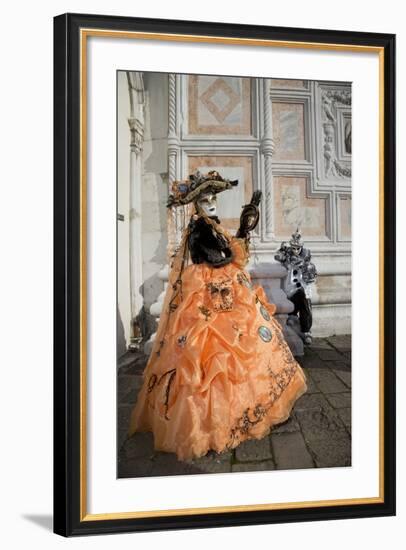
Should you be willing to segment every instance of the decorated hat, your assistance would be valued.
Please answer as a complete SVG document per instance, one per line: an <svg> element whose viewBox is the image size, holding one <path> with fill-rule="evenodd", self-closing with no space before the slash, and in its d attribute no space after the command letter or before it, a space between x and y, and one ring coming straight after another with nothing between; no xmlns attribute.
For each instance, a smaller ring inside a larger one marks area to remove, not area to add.
<svg viewBox="0 0 406 550"><path fill-rule="evenodd" d="M225 190L230 189L238 184L238 180L232 180L224 179L218 172L214 170L204 174L197 170L194 174L189 175L189 178L185 180L174 181L171 186L171 192L168 198L167 206L169 207L185 205L195 201L202 195L208 193L216 194Z"/></svg>
<svg viewBox="0 0 406 550"><path fill-rule="evenodd" d="M299 229L298 227L295 232L295 233L292 234L292 238L289 242L290 245L294 247L303 247L303 243Z"/></svg>

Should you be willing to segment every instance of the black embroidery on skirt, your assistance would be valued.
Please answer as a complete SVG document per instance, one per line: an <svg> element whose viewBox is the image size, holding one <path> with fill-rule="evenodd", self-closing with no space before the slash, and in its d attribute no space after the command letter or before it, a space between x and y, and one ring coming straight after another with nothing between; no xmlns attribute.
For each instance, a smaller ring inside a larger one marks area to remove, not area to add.
<svg viewBox="0 0 406 550"><path fill-rule="evenodd" d="M156 352L156 354L159 358L161 351L162 347L163 347L165 342L163 341L165 340L161 340L159 343L159 348Z"/></svg>
<svg viewBox="0 0 406 550"><path fill-rule="evenodd" d="M275 334L281 349L282 355L286 365L281 371L276 374L271 370L270 363L268 366L268 371L270 378L270 388L269 393L272 406L278 398L279 398L290 382L297 370L297 363L286 341L283 336L281 326L274 320L274 334Z"/></svg>
<svg viewBox="0 0 406 550"><path fill-rule="evenodd" d="M282 350L283 357L286 363L296 365L296 361L287 343L282 334L282 332L278 324L278 328L275 332L277 338Z"/></svg>
<svg viewBox="0 0 406 550"><path fill-rule="evenodd" d="M157 382L157 376L156 374L152 374L149 379L147 388L149 393L153 390Z"/></svg>
<svg viewBox="0 0 406 550"><path fill-rule="evenodd" d="M268 366L268 371L270 378L270 387L269 391L270 401L270 406L272 406L282 394L288 385L295 374L297 370L296 365L290 365L277 374L274 374L270 366Z"/></svg>
<svg viewBox="0 0 406 550"><path fill-rule="evenodd" d="M245 435L249 433L250 428L255 425L259 423L265 416L267 411L266 408L259 404L258 404L253 408L249 408L245 409L242 415L238 420L235 427L231 429L230 439L232 443L233 442L241 437L241 435Z"/></svg>
<svg viewBox="0 0 406 550"><path fill-rule="evenodd" d="M269 382L269 401L265 404L257 404L254 409L250 408L245 409L242 415L237 421L235 425L230 431L230 441L228 446L235 446L235 441L241 439L242 436L247 436L251 428L259 422L263 420L270 409L280 397L291 381L297 371L297 364L292 354L288 345L282 335L279 325L273 328L281 348L283 358L286 364L281 371L276 374L273 371L269 362L268 366Z"/></svg>
<svg viewBox="0 0 406 550"><path fill-rule="evenodd" d="M169 420L169 417L167 416L169 404L170 389L175 375L176 375L176 368L169 370L162 374L157 383L158 386L161 383L165 376L169 375L169 380L168 380L165 392L165 399L164 404L165 410L165 414L164 416L166 420Z"/></svg>

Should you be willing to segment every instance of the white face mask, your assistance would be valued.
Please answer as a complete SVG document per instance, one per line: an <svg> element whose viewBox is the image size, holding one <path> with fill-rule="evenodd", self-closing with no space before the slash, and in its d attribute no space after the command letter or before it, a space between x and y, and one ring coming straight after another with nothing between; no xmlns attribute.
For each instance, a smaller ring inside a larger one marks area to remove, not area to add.
<svg viewBox="0 0 406 550"><path fill-rule="evenodd" d="M200 197L197 201L197 205L200 210L208 216L216 216L217 212L217 196L214 194L208 193L210 194L205 194Z"/></svg>

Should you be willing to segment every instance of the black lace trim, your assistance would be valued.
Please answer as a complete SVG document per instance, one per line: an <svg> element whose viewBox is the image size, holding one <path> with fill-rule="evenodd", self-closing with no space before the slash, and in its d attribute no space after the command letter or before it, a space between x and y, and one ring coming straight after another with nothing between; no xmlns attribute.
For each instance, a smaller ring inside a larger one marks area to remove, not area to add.
<svg viewBox="0 0 406 550"><path fill-rule="evenodd" d="M236 447L236 441L240 441L243 436L247 436L251 428L263 420L270 409L281 396L291 381L297 371L297 364L291 351L283 336L282 331L279 325L275 323L274 329L274 333L281 347L282 353L286 366L282 371L277 374L273 372L270 364L268 365L269 385L268 395L269 399L265 404L259 403L252 407L245 409L241 416L237 421L235 425L230 431L230 436L229 447Z"/></svg>

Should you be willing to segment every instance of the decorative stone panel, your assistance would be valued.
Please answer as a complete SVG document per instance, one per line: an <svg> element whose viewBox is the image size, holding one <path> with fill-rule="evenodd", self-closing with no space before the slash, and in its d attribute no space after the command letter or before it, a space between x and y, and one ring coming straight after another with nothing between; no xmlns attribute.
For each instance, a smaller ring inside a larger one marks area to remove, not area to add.
<svg viewBox="0 0 406 550"><path fill-rule="evenodd" d="M251 79L247 78L220 76L188 75L188 131L190 135L251 135Z"/></svg>
<svg viewBox="0 0 406 550"><path fill-rule="evenodd" d="M337 234L338 241L351 241L352 234L351 229L352 208L352 204L351 195L347 194L337 194L337 208L338 236Z"/></svg>
<svg viewBox="0 0 406 550"><path fill-rule="evenodd" d="M307 191L307 186L308 182L306 177L280 176L273 177L274 191L275 223L275 235L281 238L290 237L291 233L298 227L305 236L305 238L312 237L326 238L328 236L327 225L327 205L328 197L309 197Z"/></svg>
<svg viewBox="0 0 406 550"><path fill-rule="evenodd" d="M305 107L304 103L299 103L276 101L272 101L272 108L273 136L275 149L273 157L274 161L306 160L305 141L305 115L304 113Z"/></svg>

